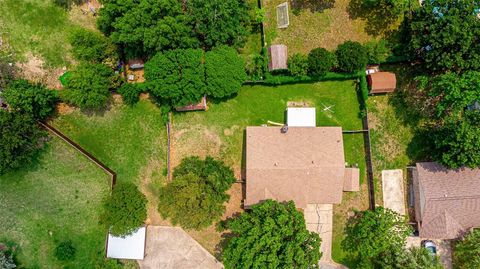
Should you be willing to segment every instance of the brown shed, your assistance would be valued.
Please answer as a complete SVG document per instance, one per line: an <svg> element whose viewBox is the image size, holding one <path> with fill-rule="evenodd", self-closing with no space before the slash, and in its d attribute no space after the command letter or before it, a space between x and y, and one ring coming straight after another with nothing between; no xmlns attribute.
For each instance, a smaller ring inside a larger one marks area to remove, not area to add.
<svg viewBox="0 0 480 269"><path fill-rule="evenodd" d="M138 58L132 58L134 59L129 59L128 62L129 69L135 70L136 69L140 69L144 68L144 61L142 59Z"/></svg>
<svg viewBox="0 0 480 269"><path fill-rule="evenodd" d="M386 93L390 93L395 91L396 87L396 76L394 73L388 72L377 72L367 76L368 83L370 88L370 94Z"/></svg>
<svg viewBox="0 0 480 269"><path fill-rule="evenodd" d="M205 94L201 99L199 103L195 104L191 104L186 106L180 107L175 108L176 111L183 112L190 111L207 110L207 105L206 98Z"/></svg>
<svg viewBox="0 0 480 269"><path fill-rule="evenodd" d="M273 45L268 48L268 52L269 60L268 67L270 71L277 70L287 69L288 51L287 47L288 46L279 44L277 45Z"/></svg>

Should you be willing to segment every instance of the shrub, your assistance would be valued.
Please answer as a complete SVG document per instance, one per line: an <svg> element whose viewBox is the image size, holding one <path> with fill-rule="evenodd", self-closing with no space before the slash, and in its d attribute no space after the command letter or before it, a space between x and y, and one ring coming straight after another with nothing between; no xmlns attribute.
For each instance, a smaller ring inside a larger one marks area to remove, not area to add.
<svg viewBox="0 0 480 269"><path fill-rule="evenodd" d="M55 256L58 260L65 261L69 261L74 259L75 258L76 250L71 240L61 242L56 248L55 251Z"/></svg>
<svg viewBox="0 0 480 269"><path fill-rule="evenodd" d="M159 211L163 218L170 218L173 224L178 224L187 229L201 229L207 227L220 218L225 210L224 202L228 201L229 197L225 192L235 181L233 171L222 162L209 157L204 160L202 160L197 157L189 157L182 160L181 164L175 168L173 175L173 181L161 189L159 197Z"/></svg>
<svg viewBox="0 0 480 269"><path fill-rule="evenodd" d="M128 105L133 105L139 101L139 97L141 92L142 92L142 88L137 84L131 83L125 83L125 84L121 86L118 90L118 91L122 96L124 102Z"/></svg>
<svg viewBox="0 0 480 269"><path fill-rule="evenodd" d="M268 64L268 58L265 53L267 53L265 48L263 48L261 53L252 55L247 61L246 66L246 71L249 78L254 81L263 79L264 77L268 72L267 68Z"/></svg>
<svg viewBox="0 0 480 269"><path fill-rule="evenodd" d="M323 76L334 67L336 63L336 59L335 54L323 48L318 48L311 50L308 56L308 64L309 74L313 76Z"/></svg>
<svg viewBox="0 0 480 269"><path fill-rule="evenodd" d="M105 199L103 205L104 209L101 218L101 222L109 229L111 234L115 236L126 236L136 231L139 227L143 225L147 215L146 207L147 201L145 197L133 183L119 183L114 188L111 195Z"/></svg>
<svg viewBox="0 0 480 269"><path fill-rule="evenodd" d="M288 58L288 69L289 73L293 76L297 76L301 77L302 76L306 76L308 72L308 58L304 55L297 53Z"/></svg>
<svg viewBox="0 0 480 269"><path fill-rule="evenodd" d="M245 71L243 59L238 54L235 49L225 46L217 47L205 54L205 62L206 92L209 96L216 98L221 98L228 97L238 92L247 78Z"/></svg>
<svg viewBox="0 0 480 269"><path fill-rule="evenodd" d="M366 51L364 47L358 42L347 41L337 47L336 53L338 64L339 69L345 72L352 73L361 70L365 68L368 60Z"/></svg>
<svg viewBox="0 0 480 269"><path fill-rule="evenodd" d="M83 109L99 109L105 106L110 94L109 90L113 89L118 78L111 69L104 65L100 64L93 64L85 63L79 65L75 70L71 71L66 80L65 90L63 96L66 101Z"/></svg>
<svg viewBox="0 0 480 269"><path fill-rule="evenodd" d="M453 257L454 264L456 268L466 269L473 268L480 268L480 229L475 229L467 234L462 240L457 242L454 246Z"/></svg>
<svg viewBox="0 0 480 269"><path fill-rule="evenodd" d="M31 115L33 118L42 120L50 116L55 109L55 105L57 100L57 91L50 90L39 84L33 84L25 80L17 80L10 83L1 94L1 96L14 112L20 113L25 113Z"/></svg>
<svg viewBox="0 0 480 269"><path fill-rule="evenodd" d="M368 60L367 63L370 64L377 64L384 63L391 54L392 52L390 48L389 48L386 40L382 39L378 41L373 41L367 42L364 46L367 53Z"/></svg>
<svg viewBox="0 0 480 269"><path fill-rule="evenodd" d="M359 85L362 97L362 102L364 105L362 106L366 106L366 104L368 97L369 92L367 80L365 75L361 75L360 78Z"/></svg>
<svg viewBox="0 0 480 269"><path fill-rule="evenodd" d="M118 60L117 49L115 45L106 37L99 33L82 28L77 28L70 34L69 39L70 43L73 47L72 51L74 56L77 60L90 62L93 63L102 63L107 65L113 69L116 65Z"/></svg>

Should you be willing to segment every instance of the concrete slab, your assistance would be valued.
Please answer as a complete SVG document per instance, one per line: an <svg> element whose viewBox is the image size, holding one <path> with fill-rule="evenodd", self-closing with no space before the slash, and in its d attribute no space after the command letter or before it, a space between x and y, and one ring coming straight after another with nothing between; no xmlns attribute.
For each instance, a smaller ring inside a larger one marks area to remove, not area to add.
<svg viewBox="0 0 480 269"><path fill-rule="evenodd" d="M407 248L412 247L421 247L421 242L424 240L430 240L434 242L436 244L437 248L437 254L439 258L445 269L452 269L452 251L451 242L450 240L446 240L432 239L409 236L411 237L407 237Z"/></svg>
<svg viewBox="0 0 480 269"><path fill-rule="evenodd" d="M148 226L147 231L147 236L145 256L144 260L138 262L141 269L175 269L179 268L186 269L222 269L225 267L199 244L185 232L181 228L158 226Z"/></svg>
<svg viewBox="0 0 480 269"><path fill-rule="evenodd" d="M332 242L333 222L333 204L308 204L304 210L304 214L306 225L308 230L319 234L322 240L321 245L321 251L323 254L320 261L323 262L332 262L331 253Z"/></svg>
<svg viewBox="0 0 480 269"><path fill-rule="evenodd" d="M382 184L384 207L388 208L402 215L405 215L405 196L403 180L403 170L399 169L394 170L382 170Z"/></svg>

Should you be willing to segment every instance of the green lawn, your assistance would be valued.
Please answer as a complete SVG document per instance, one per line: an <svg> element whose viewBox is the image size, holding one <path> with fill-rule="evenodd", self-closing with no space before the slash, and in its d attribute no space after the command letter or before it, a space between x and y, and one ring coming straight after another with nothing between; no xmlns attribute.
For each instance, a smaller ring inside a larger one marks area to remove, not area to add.
<svg viewBox="0 0 480 269"><path fill-rule="evenodd" d="M88 160L58 139L54 137L34 163L17 171L0 176L0 241L11 241L19 245L21 249L19 259L22 265L27 268L62 268L66 264L72 268L93 268L104 256L104 247L106 231L99 225L98 220L102 199L109 193L110 183L110 178ZM61 263L54 257L54 249L60 241L71 239L77 250L76 258L73 262Z"/></svg>

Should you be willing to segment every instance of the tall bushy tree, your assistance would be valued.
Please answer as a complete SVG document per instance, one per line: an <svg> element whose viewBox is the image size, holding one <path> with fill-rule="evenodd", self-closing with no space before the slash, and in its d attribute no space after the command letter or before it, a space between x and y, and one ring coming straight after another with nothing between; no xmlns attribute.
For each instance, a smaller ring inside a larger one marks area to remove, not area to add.
<svg viewBox="0 0 480 269"><path fill-rule="evenodd" d="M480 229L475 229L469 233L460 241L455 243L454 247L453 256L453 260L454 268L463 269L480 268Z"/></svg>
<svg viewBox="0 0 480 269"><path fill-rule="evenodd" d="M221 45L228 45L239 46L243 45L245 39L248 33L246 26L249 24L249 16L247 6L245 0L211 0L207 1L201 0L188 0L186 4L187 13L189 17L193 18L194 29L199 39L207 49Z"/></svg>
<svg viewBox="0 0 480 269"><path fill-rule="evenodd" d="M358 254L358 259L361 264L367 267L372 267L379 263L383 262L383 258L393 250L398 249L403 249L408 235L412 232L404 217L389 209L378 207L374 210L368 210L360 212L356 212L355 216L349 219L345 228L345 238L342 242L342 248L347 251Z"/></svg>
<svg viewBox="0 0 480 269"><path fill-rule="evenodd" d="M365 68L368 60L367 51L360 43L351 41L346 41L338 46L336 52L338 67L341 71L352 73L361 70Z"/></svg>
<svg viewBox="0 0 480 269"><path fill-rule="evenodd" d="M260 204L255 205L248 211L243 213L239 216L228 221L225 228L229 229L233 236L228 240L222 254L224 264L227 269L234 268L316 268L321 255L320 250L320 246L321 240L318 234L307 230L303 214L296 209L295 204L291 201L287 203L279 203L272 200L268 200Z"/></svg>
<svg viewBox="0 0 480 269"><path fill-rule="evenodd" d="M117 50L116 46L112 43L110 39L106 37L99 33L82 28L77 28L70 34L69 39L70 43L72 46L72 51L75 58L81 61L85 61L93 63L102 63L107 65L113 68L117 63L118 59Z"/></svg>
<svg viewBox="0 0 480 269"><path fill-rule="evenodd" d="M159 211L163 218L170 218L174 224L178 224L187 229L201 229L207 227L220 218L225 210L224 202L228 201L229 197L225 192L229 189L235 180L232 170L222 162L209 157L204 160L202 160L197 157L189 157L184 159L180 165L175 168L173 175L173 181L161 189L159 197Z"/></svg>
<svg viewBox="0 0 480 269"><path fill-rule="evenodd" d="M310 75L317 76L323 76L335 66L336 62L336 58L335 54L323 48L316 48L311 50L308 56L308 70Z"/></svg>
<svg viewBox="0 0 480 269"><path fill-rule="evenodd" d="M67 78L63 98L68 102L84 109L98 109L105 106L109 98L110 90L113 89L118 78L111 69L104 65L100 64L94 64L84 63L76 67Z"/></svg>
<svg viewBox="0 0 480 269"><path fill-rule="evenodd" d="M0 110L0 174L2 174L10 170L15 169L30 162L33 156L41 147L41 141L46 135L46 133L38 128L36 121L32 116L24 113L11 113L1 109Z"/></svg>
<svg viewBox="0 0 480 269"><path fill-rule="evenodd" d="M183 13L181 2L176 0L109 0L104 2L99 12L99 17L97 20L97 26L105 35L110 37L115 43L121 45L124 49L128 57L139 56L152 56L157 52L177 48L187 48L198 47L199 43L192 30L191 19Z"/></svg>
<svg viewBox="0 0 480 269"><path fill-rule="evenodd" d="M222 98L230 96L238 92L247 78L244 66L244 61L238 54L235 49L226 46L222 46L213 49L205 54L206 91L207 95L217 98Z"/></svg>
<svg viewBox="0 0 480 269"><path fill-rule="evenodd" d="M408 24L409 40L409 49L413 58L418 59L424 62L426 67L432 72L445 71L449 70L454 71L471 70L480 68L480 48L478 45L480 42L480 21L477 17L478 9L480 5L477 1L471 0L436 0L434 1L424 1L424 6L414 11L411 20Z"/></svg>
<svg viewBox="0 0 480 269"><path fill-rule="evenodd" d="M297 53L288 58L288 69L289 73L293 76L306 76L308 73L308 58L304 55Z"/></svg>
<svg viewBox="0 0 480 269"><path fill-rule="evenodd" d="M113 189L112 194L105 199L103 205L104 209L100 218L102 223L107 227L112 235L119 236L126 236L134 232L144 224L147 214L146 206L147 202L146 198L133 183L118 183Z"/></svg>
<svg viewBox="0 0 480 269"><path fill-rule="evenodd" d="M182 106L198 102L206 91L205 82L205 72L203 62L203 50L193 49L176 49L157 54L145 64L145 76L148 88L152 94L166 103L172 106Z"/></svg>
<svg viewBox="0 0 480 269"><path fill-rule="evenodd" d="M33 118L41 120L45 119L53 113L55 109L55 105L58 97L57 91L50 90L39 84L33 84L25 80L14 80L3 91L0 95L13 111L20 113L25 113L31 115Z"/></svg>

